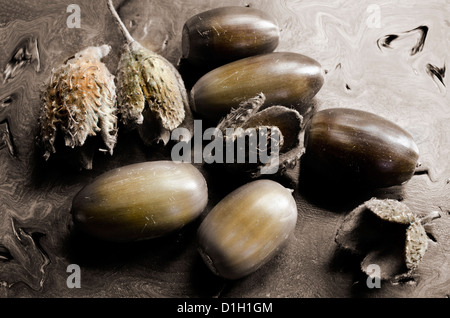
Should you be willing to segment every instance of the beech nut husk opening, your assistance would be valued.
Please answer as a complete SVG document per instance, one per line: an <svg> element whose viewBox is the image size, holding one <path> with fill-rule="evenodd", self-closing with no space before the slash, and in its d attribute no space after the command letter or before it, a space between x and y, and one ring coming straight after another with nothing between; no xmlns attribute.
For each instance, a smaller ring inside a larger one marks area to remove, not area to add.
<svg viewBox="0 0 450 318"><path fill-rule="evenodd" d="M93 236L107 241L132 241L159 237L180 229L197 218L205 208L208 200L208 194L206 181L200 171L192 165L187 163L177 163L170 161L155 161L134 164L114 169L99 176L91 183L85 186L73 199L72 210L73 220L76 227Z"/></svg>
<svg viewBox="0 0 450 318"><path fill-rule="evenodd" d="M217 164L216 166L224 169L228 172L235 173L243 177L254 179L264 175L283 175L287 169L294 168L300 157L302 146L300 142L300 136L303 118L297 110L279 105L272 106L263 109L266 99L265 94L261 93L247 101L241 102L238 108L234 109L220 121L216 128L224 138L224 148L227 153L231 146L239 152L245 152L245 159L243 163L239 157L242 153L234 153L234 161ZM227 132L231 128L233 133ZM245 144L245 149L240 148Z"/></svg>
<svg viewBox="0 0 450 318"><path fill-rule="evenodd" d="M284 245L295 228L297 219L297 206L292 194L292 190L287 189L277 182L269 180L256 180L240 187L225 197L208 213L198 229L199 252L205 262L212 272L227 279L237 279L245 276L255 271L270 260L280 249Z"/></svg>
<svg viewBox="0 0 450 318"><path fill-rule="evenodd" d="M190 92L190 104L193 110L203 119L216 123L234 108L238 107L241 102L253 97L262 92L266 98L265 106L282 105L288 107L295 107L311 100L322 87L324 80L323 71L320 64L312 58L297 53L283 52L273 52L249 57L223 65L202 76L193 87Z"/></svg>
<svg viewBox="0 0 450 318"><path fill-rule="evenodd" d="M419 150L411 135L405 130L394 123L380 116L366 111L344 108L332 108L320 111L312 116L305 129L305 153L302 162L315 174L324 178L328 181L373 187L386 187L403 184L413 176L416 168L419 156Z"/></svg>
<svg viewBox="0 0 450 318"><path fill-rule="evenodd" d="M411 211L407 205L397 200L372 198L351 211L345 218L336 233L335 240L339 247L364 257L361 262L361 270L367 274L371 274L371 265L375 264L380 267L379 275L381 279L396 281L400 279L410 277L415 269L419 266L425 255L428 245L428 237L424 225L441 216L432 212L424 217L420 217Z"/></svg>
<svg viewBox="0 0 450 318"><path fill-rule="evenodd" d="M182 33L182 57L191 63L200 66L216 67L236 60L255 55L272 52L275 50L279 42L280 31L275 21L266 13L258 9L254 8L235 6L226 6L205 11L193 16L185 22Z"/></svg>

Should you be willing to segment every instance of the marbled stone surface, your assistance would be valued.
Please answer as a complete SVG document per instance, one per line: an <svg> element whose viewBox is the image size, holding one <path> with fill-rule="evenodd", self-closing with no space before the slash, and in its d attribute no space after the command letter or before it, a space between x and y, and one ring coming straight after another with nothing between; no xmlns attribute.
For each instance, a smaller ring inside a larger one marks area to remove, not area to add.
<svg viewBox="0 0 450 318"><path fill-rule="evenodd" d="M160 54L178 67L181 55L181 33L184 22L195 13L225 5L248 5L268 12L276 19L281 30L280 44L276 50L302 53L319 61L326 72L324 85L315 98L316 108L347 107L371 111L390 119L411 133L419 146L421 167L409 182L401 186L362 193L314 188L303 182L298 166L290 173L292 180L281 180L293 188L299 214L295 232L284 249L271 261L252 275L237 281L225 281L210 273L196 251L195 234L199 221L168 237L129 244L114 244L92 241L73 232L70 214L71 200L80 188L102 172L125 164L171 157L169 148L145 147L133 133L121 134L113 156L98 154L92 171L78 171L57 160L44 162L36 145L41 89L53 69L87 46L110 44L113 50L103 61L115 75L123 38L104 1L1 1L0 22L0 297L450 297L450 114L449 81L446 70L450 59L450 3L444 0L422 1L322 1L307 0L253 1L225 0L115 1L118 12L137 41ZM384 281L380 289L369 289L359 267L359 258L339 250L333 238L347 213L371 197L400 199L420 216L436 210L441 216L429 225L429 247L413 278L394 284ZM205 164L196 164L208 180L210 201L205 214L224 196L244 181L212 173ZM81 267L81 288L67 288L67 266L75 263ZM67 23L72 11L67 9L70 4L80 5L80 28L69 28Z"/></svg>

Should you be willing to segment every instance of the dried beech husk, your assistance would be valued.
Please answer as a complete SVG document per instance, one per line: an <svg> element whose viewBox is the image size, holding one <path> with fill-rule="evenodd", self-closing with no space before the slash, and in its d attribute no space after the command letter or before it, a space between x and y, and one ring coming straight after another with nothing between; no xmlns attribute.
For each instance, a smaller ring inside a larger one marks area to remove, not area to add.
<svg viewBox="0 0 450 318"><path fill-rule="evenodd" d="M297 163L301 154L300 135L303 118L297 110L279 105L272 106L262 109L266 99L265 94L261 93L250 99L240 103L239 107L233 110L218 123L216 129L222 133L225 143L232 142L236 144L237 140L246 136L250 137L254 134L258 134L261 138L261 133L268 135L264 138L268 141L263 145L258 143L257 152L258 159L261 152L270 154L276 143L278 151L278 166L275 175L281 175L288 169L293 168ZM252 149L246 142L246 159L245 163L240 163L236 160L232 163L225 163L222 165L227 170L240 173L244 173L251 178L257 178L261 176L263 168L269 167L273 162L264 163L259 160L255 163L252 163L247 160L250 154L247 151ZM235 129L231 135L227 133L227 129ZM242 149L237 149L235 144L236 151L242 151Z"/></svg>
<svg viewBox="0 0 450 318"><path fill-rule="evenodd" d="M369 265L374 264L380 266L380 279L394 280L398 277L404 277L409 275L418 267L424 256L428 246L428 238L423 225L424 221L416 216L404 203L391 199L380 199L373 198L354 209L346 218L336 233L335 241L339 246L356 254L364 255L361 265L362 270L369 275Z"/></svg>
<svg viewBox="0 0 450 318"><path fill-rule="evenodd" d="M133 39L123 24L112 3L108 1L109 8L116 19L127 41L123 48L120 59L117 72L118 108L121 120L125 127L137 129L142 140L148 145L162 141L165 146L170 139L170 132L181 125L186 119L193 120L190 112L189 101L184 83L176 67L162 56L144 47Z"/></svg>
<svg viewBox="0 0 450 318"><path fill-rule="evenodd" d="M428 238L425 230L420 221L415 221L409 226L406 232L405 260L407 268L412 270L415 269L422 260L424 256L428 246Z"/></svg>
<svg viewBox="0 0 450 318"><path fill-rule="evenodd" d="M53 70L42 97L43 105L39 120L40 124L39 143L44 151L44 157L47 161L51 155L56 152L57 139L59 135L63 138L65 146L79 149L82 153L85 149L80 149L86 142L88 137L100 135L104 145L98 148L106 147L106 151L112 155L117 139L116 95L114 77L100 60L109 53L111 48L107 44L97 47L89 47L79 52L65 63ZM92 152L88 150L79 157L85 158L80 161L82 168L92 169Z"/></svg>
<svg viewBox="0 0 450 318"><path fill-rule="evenodd" d="M408 206L403 203L396 200L390 199L381 200L377 199L372 199L364 203L367 208L375 214L382 219L391 222L409 225L416 220L415 216L411 211Z"/></svg>

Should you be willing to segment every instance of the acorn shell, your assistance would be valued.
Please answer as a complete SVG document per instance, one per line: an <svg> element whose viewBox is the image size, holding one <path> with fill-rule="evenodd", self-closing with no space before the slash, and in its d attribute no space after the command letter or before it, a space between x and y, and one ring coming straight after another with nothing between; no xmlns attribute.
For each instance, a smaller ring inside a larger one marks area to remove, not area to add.
<svg viewBox="0 0 450 318"><path fill-rule="evenodd" d="M297 106L310 100L322 87L324 80L322 68L318 62L311 58L297 53L281 52L274 52L245 58L219 67L202 76L192 88L190 94L191 106L194 112L205 119L216 122L234 108L238 107L240 103L262 93L266 96L266 107L275 105L292 106Z"/></svg>
<svg viewBox="0 0 450 318"><path fill-rule="evenodd" d="M76 227L93 236L102 239L112 241L132 241L159 237L170 233L181 228L198 217L206 206L208 199L207 184L202 174L193 165L186 163L177 163L170 161L154 161L134 164L114 169L99 176L91 183L85 186L73 199L72 208L73 221Z"/></svg>
<svg viewBox="0 0 450 318"><path fill-rule="evenodd" d="M411 135L396 124L378 115L364 111L344 108L332 108L320 111L313 115L305 129L305 163L321 178L342 184L350 183L373 187L385 187L402 184L410 179L415 171L419 155L419 150Z"/></svg>
<svg viewBox="0 0 450 318"><path fill-rule="evenodd" d="M271 180L257 180L242 186L225 197L210 211L200 225L198 232L199 251L205 262L214 273L228 279L237 279L245 276L255 271L271 259L285 243L294 230L297 218L297 205L292 195L292 191Z"/></svg>
<svg viewBox="0 0 450 318"><path fill-rule="evenodd" d="M280 32L275 20L270 17L267 13L255 8L235 6L226 6L202 12L188 19L184 25L182 35L182 46L183 58L192 63L203 67L207 65L211 67L216 67L236 60L255 55L273 52L278 47Z"/></svg>

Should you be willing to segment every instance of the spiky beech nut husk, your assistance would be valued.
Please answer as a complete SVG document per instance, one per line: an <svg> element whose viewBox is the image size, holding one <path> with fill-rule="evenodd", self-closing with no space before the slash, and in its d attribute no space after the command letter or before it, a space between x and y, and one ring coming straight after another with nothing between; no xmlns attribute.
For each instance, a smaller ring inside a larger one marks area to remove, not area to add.
<svg viewBox="0 0 450 318"><path fill-rule="evenodd" d="M235 153L233 162L226 162L220 165L231 171L245 174L252 178L256 178L264 174L275 174L280 175L296 165L301 153L300 136L303 118L297 110L280 105L272 106L261 110L266 100L265 94L261 93L256 96L240 103L239 107L233 110L220 121L216 128L224 138L224 145L227 150L231 143L236 152L245 152L245 161L238 161L240 153ZM238 146L242 140L246 140L243 149Z"/></svg>
<svg viewBox="0 0 450 318"><path fill-rule="evenodd" d="M65 146L73 148L82 147L90 136L100 135L108 152L112 155L117 138L116 95L114 77L100 60L107 55L111 49L109 45L103 45L98 47L89 47L77 53L63 64L53 70L42 96L43 104L39 118L40 130L38 138L44 152L44 158L48 159L56 150L57 137L63 138ZM83 162L83 167L88 169L92 168L92 157Z"/></svg>
<svg viewBox="0 0 450 318"><path fill-rule="evenodd" d="M226 6L205 11L193 16L186 21L183 28L182 37L182 57L194 65L215 67L240 59L251 56L266 53L273 52L278 45L279 41L280 31L275 20L267 13L255 8L236 6Z"/></svg>
<svg viewBox="0 0 450 318"><path fill-rule="evenodd" d="M288 106L298 106L311 100L322 87L324 80L323 70L318 62L311 58L297 53L285 52L274 52L245 58L224 65L214 69L201 77L192 88L190 93L191 107L199 116L212 122L217 122L233 108L238 107L240 102L247 100L262 92L266 97L266 106L281 105Z"/></svg>
<svg viewBox="0 0 450 318"><path fill-rule="evenodd" d="M75 226L90 235L107 241L131 241L147 239L163 236L180 229L197 218L205 208L208 200L208 194L206 181L200 171L189 163L177 163L170 161L154 161L129 165L111 170L101 175L83 188L73 199L71 212Z"/></svg>
<svg viewBox="0 0 450 318"><path fill-rule="evenodd" d="M154 134L141 134L141 138L149 144L161 140L166 144L170 138L170 132L181 124L185 118L185 109L189 107L187 94L183 81L175 67L163 57L141 46L136 41L129 45L125 45L120 59L117 76L118 98L118 107L122 122L131 127L145 125L149 125ZM150 116L145 117L144 113L146 106ZM138 130L142 132L146 130Z"/></svg>
<svg viewBox="0 0 450 318"><path fill-rule="evenodd" d="M380 279L393 280L399 277L404 277L409 275L417 268L424 256L428 246L428 238L423 224L435 218L420 218L413 213L406 204L392 199L380 199L372 198L356 208L347 215L336 234L335 241L341 247L364 257L361 263L361 268L367 275L371 274L369 265L374 264L380 266Z"/></svg>
<svg viewBox="0 0 450 318"><path fill-rule="evenodd" d="M292 194L292 190L286 188L277 182L269 180L257 180L246 184L233 191L220 201L205 217L198 230L198 248L200 254L211 271L218 275L228 279L237 279L250 274L268 262L285 244L295 228L297 220L297 206Z"/></svg>
<svg viewBox="0 0 450 318"><path fill-rule="evenodd" d="M117 72L118 108L121 120L125 127L137 129L142 140L148 145L162 141L164 145L169 141L171 131L181 125L187 117L191 120L189 102L184 82L175 66L162 56L144 47L132 38L116 11L111 1L107 1L109 8L126 39L120 59Z"/></svg>
<svg viewBox="0 0 450 318"><path fill-rule="evenodd" d="M308 167L323 178L335 182L342 183L346 182L371 187L385 187L402 184L412 177L416 168L419 156L419 150L412 136L405 130L387 119L372 113L360 110L344 108L332 108L319 111L312 116L305 128L305 149L304 160Z"/></svg>

